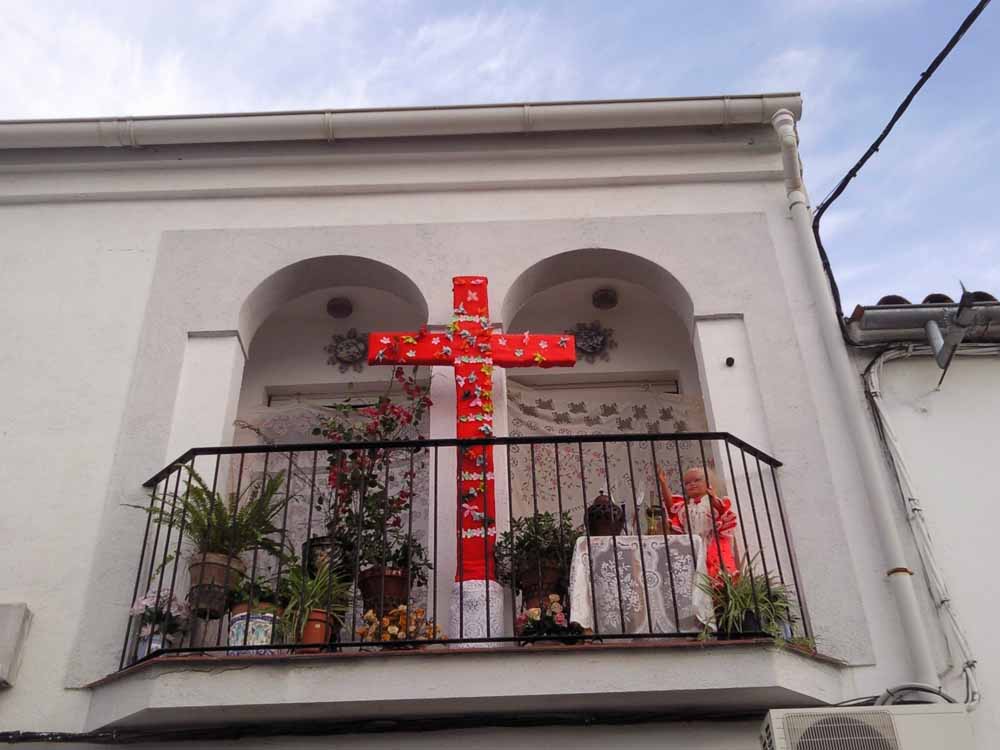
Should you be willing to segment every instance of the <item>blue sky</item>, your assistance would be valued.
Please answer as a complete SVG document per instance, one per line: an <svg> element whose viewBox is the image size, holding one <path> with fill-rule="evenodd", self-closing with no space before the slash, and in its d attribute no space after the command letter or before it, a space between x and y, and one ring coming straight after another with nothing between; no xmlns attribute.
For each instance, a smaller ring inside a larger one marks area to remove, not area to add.
<svg viewBox="0 0 1000 750"><path fill-rule="evenodd" d="M496 3L326 0L226 0L194 2L77 2L0 0L0 118L73 117L540 100L700 95L800 90L805 100L800 130L807 185L816 204L873 140L902 97L972 7L974 0L822 0ZM881 152L824 219L824 237L849 312L855 303L871 303L884 293L899 292L916 302L932 290L958 295L958 282L1000 294L1000 73L1000 7L989 8L918 98Z"/></svg>

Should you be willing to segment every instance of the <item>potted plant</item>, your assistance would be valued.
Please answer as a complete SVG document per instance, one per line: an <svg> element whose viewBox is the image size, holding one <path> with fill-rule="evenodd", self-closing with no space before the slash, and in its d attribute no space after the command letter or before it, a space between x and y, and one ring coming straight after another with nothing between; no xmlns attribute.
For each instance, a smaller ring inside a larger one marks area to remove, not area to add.
<svg viewBox="0 0 1000 750"><path fill-rule="evenodd" d="M150 654L169 646L172 641L187 628L190 612L186 604L178 601L166 591L151 591L134 603L130 611L131 615L139 617L139 628L134 660L139 660Z"/></svg>
<svg viewBox="0 0 1000 750"><path fill-rule="evenodd" d="M346 573L357 574L357 582L366 610L373 610L380 618L387 611L407 602L412 588L427 584L427 574L431 567L425 548L406 528L403 515L411 511L413 474L409 468L401 470L394 462L406 464L409 449L385 449L381 443L410 439L431 403L424 388L397 368L386 392L375 404L356 409L350 404L341 404L312 431L333 443L371 442L371 448L345 450L329 449L328 463L329 499L324 499L328 535ZM395 382L402 386L403 396L399 403L390 396Z"/></svg>
<svg viewBox="0 0 1000 750"><path fill-rule="evenodd" d="M349 580L339 574L336 567L323 562L314 573L304 569L300 563L290 568L282 586L287 598L281 620L282 633L286 641L311 645L310 647L298 649L300 653L316 653L331 643L342 625L350 588Z"/></svg>
<svg viewBox="0 0 1000 750"><path fill-rule="evenodd" d="M400 644L399 641L443 640L444 637L439 627L426 619L426 611L422 608L409 609L406 604L400 604L380 616L373 610L367 610L363 616L363 625L357 629L356 633L363 642L381 644L386 647L418 648L416 644Z"/></svg>
<svg viewBox="0 0 1000 750"><path fill-rule="evenodd" d="M555 641L570 645L580 641L585 632L582 626L570 620L558 594L553 593L548 595L543 607L535 607L522 611L515 622L515 631L527 640L521 640L521 645L525 645L540 638L545 638L545 643L554 637Z"/></svg>
<svg viewBox="0 0 1000 750"><path fill-rule="evenodd" d="M287 600L287 595L279 595L275 590L270 581L264 578L251 580L244 577L229 595L229 614L228 645L233 646L269 646L279 639L275 629ZM268 654L274 651L269 648L258 648L249 653ZM241 651L233 651L234 654L245 653Z"/></svg>
<svg viewBox="0 0 1000 750"><path fill-rule="evenodd" d="M564 595L566 591L569 566L580 531L574 527L569 513L565 512L558 516L548 511L527 517L512 519L510 530L502 533L496 543L494 552L498 581L514 587L522 594L522 609L541 608L543 602L553 593Z"/></svg>
<svg viewBox="0 0 1000 750"><path fill-rule="evenodd" d="M172 500L141 509L152 514L157 522L183 529L184 536L193 548L188 563L190 587L188 598L194 612L200 616L217 619L225 610L226 592L237 589L245 573L245 564L239 555L256 547L277 557L284 554L279 542L269 537L280 530L274 525L289 498L280 491L284 483L284 471L251 482L238 494L229 492L226 498L209 488L197 471L185 464L181 469L187 472L187 487Z"/></svg>
<svg viewBox="0 0 1000 750"><path fill-rule="evenodd" d="M720 639L778 636L795 620L792 611L792 591L773 575L765 575L757 570L753 559L746 559L738 572L730 572L723 568L715 578L702 574L697 584L701 590L712 597L716 634Z"/></svg>

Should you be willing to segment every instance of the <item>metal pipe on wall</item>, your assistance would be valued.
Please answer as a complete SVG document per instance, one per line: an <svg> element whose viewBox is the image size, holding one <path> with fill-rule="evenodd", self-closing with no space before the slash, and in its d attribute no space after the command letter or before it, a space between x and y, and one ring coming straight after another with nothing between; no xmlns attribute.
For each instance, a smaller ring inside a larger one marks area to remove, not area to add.
<svg viewBox="0 0 1000 750"><path fill-rule="evenodd" d="M937 688L939 681L926 629L920 611L913 580L913 572L909 569L893 512L889 478L869 420L862 407L859 375L851 365L838 323L832 316L834 305L819 303L829 299L831 293L819 259L819 253L812 230L812 215L802 183L794 113L781 109L772 116L772 124L778 135L782 153L789 210L813 298L817 301L818 326L845 417L851 430L855 455L859 464L885 557L886 573L896 604L905 640L913 662L915 680Z"/></svg>

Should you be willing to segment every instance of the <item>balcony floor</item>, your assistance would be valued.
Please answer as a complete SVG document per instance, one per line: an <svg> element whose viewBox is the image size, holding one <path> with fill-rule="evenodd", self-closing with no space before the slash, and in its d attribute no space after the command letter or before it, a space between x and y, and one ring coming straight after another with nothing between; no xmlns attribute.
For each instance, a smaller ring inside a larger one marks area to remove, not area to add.
<svg viewBox="0 0 1000 750"><path fill-rule="evenodd" d="M316 723L333 727L375 720L401 723L478 716L486 722L535 715L541 720L547 715L640 716L670 718L750 714L778 707L807 707L835 703L844 697L842 664L775 644L773 640L697 641L679 639L605 644L509 646L473 649L439 648L267 656L185 655L165 656L145 662L91 684L93 694L87 729L178 729Z"/></svg>

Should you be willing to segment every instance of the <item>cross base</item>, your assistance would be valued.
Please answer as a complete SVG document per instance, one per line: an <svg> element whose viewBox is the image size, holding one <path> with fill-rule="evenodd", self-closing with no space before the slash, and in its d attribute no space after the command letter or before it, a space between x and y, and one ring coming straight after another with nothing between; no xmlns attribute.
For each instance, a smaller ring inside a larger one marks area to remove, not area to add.
<svg viewBox="0 0 1000 750"><path fill-rule="evenodd" d="M472 580L460 583L454 581L449 618L448 635L450 639L504 637L505 589L497 581ZM499 642L484 641L475 643L452 643L450 648L487 648L503 645ZM487 621L487 609L486 600L487 583L489 592L489 617Z"/></svg>

